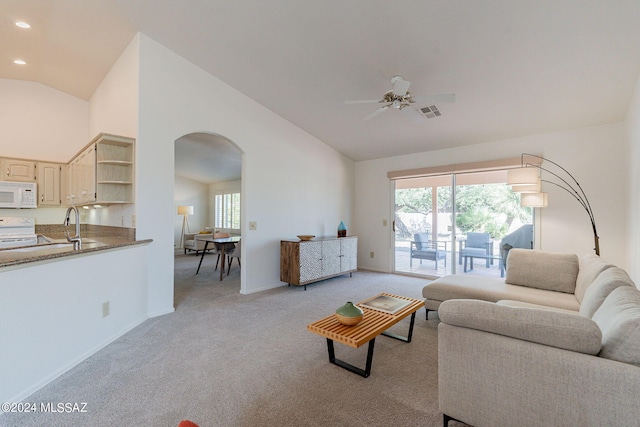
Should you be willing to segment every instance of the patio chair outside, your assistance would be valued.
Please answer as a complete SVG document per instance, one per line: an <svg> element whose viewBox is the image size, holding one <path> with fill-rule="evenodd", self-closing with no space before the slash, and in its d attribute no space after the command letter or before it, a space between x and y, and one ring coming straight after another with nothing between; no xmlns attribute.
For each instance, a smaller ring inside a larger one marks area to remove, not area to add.
<svg viewBox="0 0 640 427"><path fill-rule="evenodd" d="M489 233L479 233L469 232L466 236L466 240L461 240L459 243L459 264L462 264L463 257L467 257L471 258L471 265L473 265L473 257L481 258L486 260L486 267L489 268L493 263L493 247Z"/></svg>
<svg viewBox="0 0 640 427"><path fill-rule="evenodd" d="M429 233L415 233L413 242L411 240L410 255L410 267L412 267L412 261L414 258L419 259L422 265L422 260L428 260L435 261L435 268L437 271L438 265L438 260L444 259L444 264L446 268L447 249L446 248L446 242L431 241L431 237Z"/></svg>

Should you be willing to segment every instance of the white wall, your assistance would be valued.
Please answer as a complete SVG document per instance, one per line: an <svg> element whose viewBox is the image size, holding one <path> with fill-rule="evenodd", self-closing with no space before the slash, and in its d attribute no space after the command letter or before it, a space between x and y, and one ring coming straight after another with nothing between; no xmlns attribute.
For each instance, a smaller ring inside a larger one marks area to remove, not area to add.
<svg viewBox="0 0 640 427"><path fill-rule="evenodd" d="M89 130L91 139L99 133L104 132L133 137L137 135L138 130L139 86L138 78L139 72L138 67L139 57L139 37L135 36L116 61L90 99L89 120Z"/></svg>
<svg viewBox="0 0 640 427"><path fill-rule="evenodd" d="M182 216L177 215L177 210L178 206L194 206L194 214L188 217L188 225L192 233L196 233L202 230L207 226L212 225L209 220L210 216L209 208L210 204L209 185L176 175L174 186L174 212L176 213L174 224L174 237L175 247L179 247L182 232L183 218ZM189 232L185 229L185 233Z"/></svg>
<svg viewBox="0 0 640 427"><path fill-rule="evenodd" d="M640 79L639 77L630 105L626 121L627 127L627 135L630 145L631 154L628 159L628 163L631 171L630 175L629 202L629 215L630 221L628 249L630 260L629 274L640 288L640 245L637 243L640 242Z"/></svg>
<svg viewBox="0 0 640 427"><path fill-rule="evenodd" d="M146 279L148 267L146 260L147 245L145 245L14 267L4 267L0 273L0 358L6 366L0 372L0 402L18 402L146 319ZM111 315L102 318L102 303L109 301Z"/></svg>
<svg viewBox="0 0 640 427"><path fill-rule="evenodd" d="M243 245L241 279L242 293L249 293L283 285L279 280L279 240L301 234L332 235L340 219L352 220L353 162L328 146L167 49L143 34L140 39L140 112L138 150L138 237L155 239L149 255L154 266L150 273L150 313L168 310L173 306L173 228L175 213L172 193L165 190L174 186L174 141L184 135L196 132L216 133L232 141L243 151L242 184ZM247 221L257 221L257 231L248 231Z"/></svg>
<svg viewBox="0 0 640 427"><path fill-rule="evenodd" d="M583 187L592 205L600 239L601 257L624 268L628 267L630 261L627 253L628 231L628 200L630 173L629 154L630 150L623 123L512 139L459 148L435 151L356 163L356 181L355 229L360 238L359 267L382 271L390 271L393 241L390 226L383 227L382 222L384 218L392 225L392 200L389 181L385 174L390 171L512 157L518 157L523 152L542 155L560 164L573 174ZM572 252L581 255L593 251L593 235L587 214L571 196L558 188L544 187L549 194L549 207L539 210L541 221L540 249L558 252ZM368 258L371 251L376 253L375 259Z"/></svg>
<svg viewBox="0 0 640 427"><path fill-rule="evenodd" d="M0 79L0 157L11 157L65 163L69 161L76 152L89 142L88 135L88 115L89 107L87 102L38 83L18 80Z"/></svg>

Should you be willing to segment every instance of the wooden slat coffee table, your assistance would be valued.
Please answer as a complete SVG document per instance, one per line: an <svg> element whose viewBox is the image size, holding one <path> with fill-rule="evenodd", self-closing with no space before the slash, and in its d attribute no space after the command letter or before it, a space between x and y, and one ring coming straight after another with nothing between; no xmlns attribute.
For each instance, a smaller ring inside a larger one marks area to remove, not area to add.
<svg viewBox="0 0 640 427"><path fill-rule="evenodd" d="M411 341L415 318L415 314L418 309L424 306L425 301L386 293L382 293L382 295L409 301L409 304L393 314L362 306L362 302L357 304L364 312L363 320L355 326L348 326L341 324L333 314L308 325L307 330L326 337L330 363L334 364L366 378L370 375L375 341L375 337L382 334L409 343ZM358 348L369 342L368 348L366 366L364 370L336 358L334 348L334 340L341 343L354 348ZM386 332L385 331L411 314L409 331L406 337Z"/></svg>

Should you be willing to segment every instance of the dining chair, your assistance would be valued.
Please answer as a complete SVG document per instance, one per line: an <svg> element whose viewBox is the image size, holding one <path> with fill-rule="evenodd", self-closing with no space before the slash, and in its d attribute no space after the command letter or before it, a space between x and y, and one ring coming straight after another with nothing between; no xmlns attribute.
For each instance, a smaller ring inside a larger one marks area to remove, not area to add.
<svg viewBox="0 0 640 427"><path fill-rule="evenodd" d="M218 271L217 270L219 263L221 254L221 250L217 244L213 244L214 248L215 248L213 252L215 254L217 254L217 258L216 265L214 271ZM217 232L213 234L213 238L226 238L230 237L230 234L225 232Z"/></svg>
<svg viewBox="0 0 640 427"><path fill-rule="evenodd" d="M226 254L229 260L228 262L227 275L229 275L231 265L234 258L237 259L239 267L241 266L241 260L240 262L241 252L241 240L239 240L236 245L234 249L233 249L227 253Z"/></svg>

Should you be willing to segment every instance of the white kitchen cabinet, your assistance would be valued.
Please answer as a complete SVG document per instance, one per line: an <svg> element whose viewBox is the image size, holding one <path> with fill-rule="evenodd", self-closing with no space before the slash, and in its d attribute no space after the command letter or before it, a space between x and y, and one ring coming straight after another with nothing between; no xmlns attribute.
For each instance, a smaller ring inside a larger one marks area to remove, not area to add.
<svg viewBox="0 0 640 427"><path fill-rule="evenodd" d="M93 144L86 147L73 158L69 164L68 168L69 176L69 187L67 200L69 204L73 205L88 204L96 201L95 170L95 147Z"/></svg>
<svg viewBox="0 0 640 427"><path fill-rule="evenodd" d="M68 192L67 203L72 205L89 204L99 204L134 203L134 139L126 137L101 133L84 149L73 158L68 167Z"/></svg>
<svg viewBox="0 0 640 427"><path fill-rule="evenodd" d="M2 172L0 180L4 181L27 182L36 182L36 162L31 160L4 158L0 158L0 167Z"/></svg>
<svg viewBox="0 0 640 427"><path fill-rule="evenodd" d="M61 197L61 180L63 167L61 164L44 162L37 162L37 172L38 206L59 206L62 204Z"/></svg>
<svg viewBox="0 0 640 427"><path fill-rule="evenodd" d="M330 238L307 241L281 241L280 252L280 280L291 285L305 286L310 283L352 272L357 270L357 236L352 236L341 238Z"/></svg>
<svg viewBox="0 0 640 427"><path fill-rule="evenodd" d="M99 202L110 203L134 203L134 139L126 137L107 134L100 134L96 139L96 190Z"/></svg>

